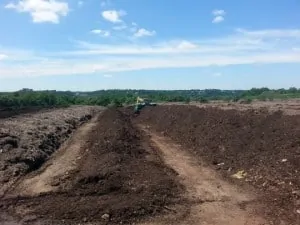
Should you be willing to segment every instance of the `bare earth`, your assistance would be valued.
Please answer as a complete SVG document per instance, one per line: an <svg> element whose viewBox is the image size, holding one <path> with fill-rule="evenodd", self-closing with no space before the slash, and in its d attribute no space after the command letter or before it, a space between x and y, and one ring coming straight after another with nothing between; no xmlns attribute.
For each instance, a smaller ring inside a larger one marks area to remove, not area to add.
<svg viewBox="0 0 300 225"><path fill-rule="evenodd" d="M72 136L73 131L89 120L94 114L102 110L101 107L84 106L80 107L74 107L42 111L31 114L20 114L20 115L8 118L0 119L0 196L2 196L10 186L18 180L18 178L28 173L37 169L45 163L48 159L68 138Z"/></svg>
<svg viewBox="0 0 300 225"><path fill-rule="evenodd" d="M131 110L83 108L77 111L73 108L44 113L1 119L2 127L0 141L2 150L0 154L0 179L5 183L0 200L0 225L45 225L49 224L76 225L80 224L93 225L123 224L148 225L297 225L300 218L300 192L297 178L300 152L300 143L298 139L300 118L300 99L283 102L255 102L251 104L229 103L191 104L196 106L160 106L144 109L138 117L134 118ZM263 182L260 186L264 188L264 192L251 183L245 183L256 170L247 170L247 166L256 164L250 160L261 161L257 166L258 175L264 174L261 168L265 168L267 172L263 179L278 178L281 182L284 169L290 173L290 181L277 184L270 184L271 188L288 190L288 195L278 195L274 192L269 192L269 183ZM241 168L246 169L248 173L247 178L239 180L229 179L225 172L231 175ZM285 214L274 211L270 204L280 201ZM267 201L261 193L269 193L275 201ZM278 113L270 115L263 109L272 112L281 110L289 116ZM240 111L246 109L261 109L254 112ZM31 163L42 160L38 167ZM217 110L211 106L234 111ZM10 178L13 182L7 182L4 175ZM211 164L209 156L215 157Z"/></svg>
<svg viewBox="0 0 300 225"><path fill-rule="evenodd" d="M55 153L53 155L47 163L39 170L41 172L29 176L21 181L14 192L16 192L23 196L34 196L43 193L57 191L58 189L58 184L60 180L64 179L77 168L77 165L81 158L84 152L82 151L88 151L84 147L87 136L96 125L97 117L94 117L90 122L86 124L79 128L72 138L68 141Z"/></svg>
<svg viewBox="0 0 300 225"><path fill-rule="evenodd" d="M256 196L252 193L239 189L225 181L212 169L202 165L197 161L179 145L175 144L169 139L158 135L148 130L147 132L150 136L154 144L161 152L165 163L175 170L179 175L181 182L186 188L186 198L192 203L189 214L181 222L177 221L178 224L187 225L251 225L259 225L268 224L265 220L256 214L253 209L251 203L255 201ZM170 225L176 223L169 218L159 218L152 221L141 224L142 225ZM241 205L247 205L247 207L242 210Z"/></svg>
<svg viewBox="0 0 300 225"><path fill-rule="evenodd" d="M230 102L230 103L222 101L212 101L208 103L202 103L192 102L188 104L190 105L194 105L201 108L211 107L222 108L220 109L231 110L229 109L239 110L243 111L251 109L264 109L270 112L274 112L279 110L284 112L287 115L300 115L300 99L291 99L287 100L283 100L265 101L254 101L250 104L244 104L237 102ZM187 104L181 103L166 103L165 105L185 105Z"/></svg>

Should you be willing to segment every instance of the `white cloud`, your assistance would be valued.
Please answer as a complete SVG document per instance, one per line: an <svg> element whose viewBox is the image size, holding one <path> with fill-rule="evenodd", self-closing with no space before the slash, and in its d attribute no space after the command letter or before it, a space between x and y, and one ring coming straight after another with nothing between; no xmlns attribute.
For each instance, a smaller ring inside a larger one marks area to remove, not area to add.
<svg viewBox="0 0 300 225"><path fill-rule="evenodd" d="M4 60L4 59L8 58L8 56L4 54L0 54L0 60Z"/></svg>
<svg viewBox="0 0 300 225"><path fill-rule="evenodd" d="M213 18L212 23L219 23L224 21L225 19L224 17L226 13L224 10L220 9L216 9L212 11L212 15L214 16L214 20Z"/></svg>
<svg viewBox="0 0 300 225"><path fill-rule="evenodd" d="M63 54L70 55L106 55L104 54L113 55L141 55L146 54L150 55L159 54L163 54L190 53L220 53L245 51L264 50L265 46L258 42L247 41L243 39L239 40L232 38L233 39L207 40L197 41L197 43L185 40L177 41L171 41L162 43L158 43L151 45L137 45L109 45L95 44L82 41L77 41L78 48L84 49L65 53Z"/></svg>
<svg viewBox="0 0 300 225"><path fill-rule="evenodd" d="M57 58L52 61L43 63L39 62L29 64L25 66L21 65L4 65L0 64L0 78L8 77L41 76L64 75L82 74L103 73L107 73L111 74L116 72L129 71L148 69L171 68L184 68L197 67L222 66L248 64L291 63L300 63L300 54L285 52L276 53L276 52L266 53L268 54L255 55L257 54L244 55L239 57L227 55L212 55L208 56L204 55L200 56L180 56L140 58L119 58L99 59L61 60L56 62Z"/></svg>
<svg viewBox="0 0 300 225"><path fill-rule="evenodd" d="M171 40L163 42L158 42L150 44L137 44L140 42L132 42L136 44L121 44L117 45L113 42L112 44L97 44L80 41L75 42L74 50L62 52L54 52L40 53L17 51L15 50L11 51L0 48L0 54L9 56L0 61L0 78L7 77L39 76L65 75L98 73L111 75L118 72L148 69L171 68L179 68L221 66L250 64L300 63L300 53L299 49L300 43L296 30L290 30L278 29L277 32L266 32L267 30L256 30L241 32L234 32L230 35L212 39L184 40ZM211 75L219 76L217 72ZM285 35L289 33L293 35Z"/></svg>
<svg viewBox="0 0 300 225"><path fill-rule="evenodd" d="M101 35L99 36L108 37L110 36L110 31L103 30L97 29L95 29L91 31L91 33Z"/></svg>
<svg viewBox="0 0 300 225"><path fill-rule="evenodd" d="M300 38L300 29L275 29L257 30L251 31L243 29L237 29L237 32L247 36L257 37L268 38L275 38L273 37L280 38Z"/></svg>
<svg viewBox="0 0 300 225"><path fill-rule="evenodd" d="M178 44L177 48L178 46L178 49L196 49L198 46L188 41L182 41Z"/></svg>
<svg viewBox="0 0 300 225"><path fill-rule="evenodd" d="M80 8L84 3L83 1L82 1L78 1L78 3L77 3Z"/></svg>
<svg viewBox="0 0 300 225"><path fill-rule="evenodd" d="M127 25L125 24L121 24L123 25L117 26L112 27L113 30L123 30L127 28Z"/></svg>
<svg viewBox="0 0 300 225"><path fill-rule="evenodd" d="M112 78L114 76L111 74L104 74L103 77L108 78Z"/></svg>
<svg viewBox="0 0 300 225"><path fill-rule="evenodd" d="M149 36L153 36L157 33L154 31L150 31L143 28L139 28L141 29L138 29L134 35L136 37L142 37Z"/></svg>
<svg viewBox="0 0 300 225"><path fill-rule="evenodd" d="M48 1L46 0L20 0L16 3L12 3L14 2L8 3L5 7L6 9L10 9L15 10L18 12L26 12L30 14L34 23L44 23L42 22L58 23L60 22L60 18L67 15L69 11L68 3L63 1L55 0Z"/></svg>
<svg viewBox="0 0 300 225"><path fill-rule="evenodd" d="M222 16L216 16L212 21L212 23L219 23L223 21L224 21L224 17Z"/></svg>
<svg viewBox="0 0 300 225"><path fill-rule="evenodd" d="M126 12L122 10L118 11L114 10L106 10L108 11L103 11L102 13L102 17L106 20L113 23L119 23L124 22L121 19L121 17L126 15L127 14Z"/></svg>
<svg viewBox="0 0 300 225"><path fill-rule="evenodd" d="M212 15L217 16L223 16L227 13L223 10L221 9L217 9L212 11Z"/></svg>

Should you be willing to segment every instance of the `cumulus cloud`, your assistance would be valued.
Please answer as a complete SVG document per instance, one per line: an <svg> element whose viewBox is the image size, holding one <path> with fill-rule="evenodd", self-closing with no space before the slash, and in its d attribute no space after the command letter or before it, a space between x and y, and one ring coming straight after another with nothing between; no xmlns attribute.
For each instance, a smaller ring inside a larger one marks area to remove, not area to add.
<svg viewBox="0 0 300 225"><path fill-rule="evenodd" d="M121 17L125 16L127 14L126 11L122 10L118 11L114 10L107 10L102 12L102 17L106 20L113 23L119 23L124 22L121 19Z"/></svg>
<svg viewBox="0 0 300 225"><path fill-rule="evenodd" d="M91 33L99 35L105 37L109 37L110 35L110 31L103 30L99 29L93 29L95 30L91 30Z"/></svg>
<svg viewBox="0 0 300 225"><path fill-rule="evenodd" d="M221 9L222 10L219 9L215 9L217 10L213 10L212 13L214 16L223 16L227 13L225 11Z"/></svg>
<svg viewBox="0 0 300 225"><path fill-rule="evenodd" d="M224 17L222 16L216 16L212 21L212 23L219 23L223 21L224 21Z"/></svg>
<svg viewBox="0 0 300 225"><path fill-rule="evenodd" d="M156 33L156 31L152 30L154 31L149 31L149 30L142 28L141 28L137 30L135 34L134 32L134 37L139 37L137 38L141 37L150 36L154 36Z"/></svg>
<svg viewBox="0 0 300 225"><path fill-rule="evenodd" d="M42 23L47 22L54 23L58 23L60 22L60 18L67 15L69 11L68 3L63 1L55 0L47 1L49 0L20 0L16 3L11 2L6 5L5 8L8 9L14 10L21 13L28 13L31 15L33 23Z"/></svg>
<svg viewBox="0 0 300 225"><path fill-rule="evenodd" d="M217 9L212 11L212 15L214 16L214 20L213 18L212 23L219 23L224 21L225 19L224 17L226 13L224 10L220 9Z"/></svg>

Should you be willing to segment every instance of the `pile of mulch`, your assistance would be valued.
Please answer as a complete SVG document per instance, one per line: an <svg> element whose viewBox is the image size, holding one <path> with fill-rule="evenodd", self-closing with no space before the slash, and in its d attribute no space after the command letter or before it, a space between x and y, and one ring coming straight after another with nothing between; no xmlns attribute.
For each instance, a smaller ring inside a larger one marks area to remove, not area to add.
<svg viewBox="0 0 300 225"><path fill-rule="evenodd" d="M200 108L193 106L174 106L168 106L146 107L137 118L138 123L147 124L157 131L171 138L188 149L202 161L203 160L213 166L224 175L228 177L242 170L247 173L246 177L240 183L249 183L254 186L263 197L262 200L267 203L266 213L272 216L275 220L282 219L290 221L292 225L300 221L300 116L288 116L279 111L270 114L267 110L248 110L243 112L235 110L223 110L216 108Z"/></svg>
<svg viewBox="0 0 300 225"><path fill-rule="evenodd" d="M84 123L91 119L94 114L103 109L99 107L84 106L80 107L72 107L61 109L46 110L32 114L24 114L14 117L0 119L0 195L3 191L1 186L23 175L39 168L60 146L60 145L70 137L74 131Z"/></svg>
<svg viewBox="0 0 300 225"><path fill-rule="evenodd" d="M159 156L149 143L148 137L133 127L130 117L115 109L108 109L99 115L98 124L91 133L87 141L85 153L82 157L78 170L71 174L68 179L59 184L60 188L58 192L49 193L34 197L18 197L5 199L0 204L1 209L16 217L23 217L34 218L33 221L44 222L41 224L83 224L87 223L98 224L131 224L144 218L165 212L168 205L178 202L182 187L178 182L176 173L164 165Z"/></svg>

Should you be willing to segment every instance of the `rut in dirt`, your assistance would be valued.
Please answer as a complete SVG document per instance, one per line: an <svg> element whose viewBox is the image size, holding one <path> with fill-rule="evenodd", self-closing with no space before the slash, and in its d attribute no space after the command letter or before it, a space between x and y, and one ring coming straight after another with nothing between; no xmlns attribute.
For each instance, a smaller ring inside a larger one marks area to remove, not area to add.
<svg viewBox="0 0 300 225"><path fill-rule="evenodd" d="M150 130L143 126L143 129L151 136L151 140L156 147L160 150L165 163L175 170L178 174L181 183L185 186L186 190L182 197L186 199L185 207L189 209L189 213L185 215L178 213L182 208L182 204L180 208L175 206L173 209L176 213L157 218L153 218L152 221L141 224L142 225L169 225L173 224L190 225L198 225L202 224L211 225L264 225L271 224L260 215L260 213L264 206L257 204L257 196L249 190L244 190L226 181L219 176L215 170L204 165L195 159L193 155L184 150L181 145L175 144L172 140Z"/></svg>
<svg viewBox="0 0 300 225"><path fill-rule="evenodd" d="M164 164L156 150L150 144L148 137L132 125L130 116L115 109L108 109L99 115L96 126L92 128L86 140L86 144L83 148L81 159L77 163L77 168L63 178L57 177L58 182L55 186L55 190L38 193L26 193L22 196L17 188L0 200L0 210L6 214L0 218L2 222L11 216L17 224L24 224L28 221L32 224L90 224L110 224L131 223L166 212L168 206L180 201L180 194L183 188L177 179L176 173Z"/></svg>
<svg viewBox="0 0 300 225"><path fill-rule="evenodd" d="M208 166L213 168L227 180L242 187L252 186L260 197L260 201L267 206L261 211L276 224L300 224L300 143L299 139L300 135L300 115L285 115L280 111L272 112L262 109L241 111L233 110L224 110L212 107L202 108L187 105L183 106L170 105L172 106L161 106L145 108L137 118L137 122L144 124L162 135L169 137L176 143L182 145L183 149L188 151L200 162L205 162ZM239 171L244 171L247 175L239 180L231 178Z"/></svg>

